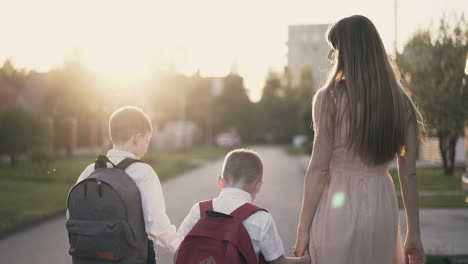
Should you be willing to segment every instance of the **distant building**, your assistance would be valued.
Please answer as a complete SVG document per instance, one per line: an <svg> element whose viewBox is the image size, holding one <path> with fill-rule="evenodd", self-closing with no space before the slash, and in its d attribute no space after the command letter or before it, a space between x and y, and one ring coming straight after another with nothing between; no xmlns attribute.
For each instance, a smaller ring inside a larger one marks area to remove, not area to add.
<svg viewBox="0 0 468 264"><path fill-rule="evenodd" d="M49 90L49 86L47 82L48 73L40 73L33 71L27 75L25 82L18 99L18 103L24 106L28 110L34 112L41 112L45 99L48 94Z"/></svg>
<svg viewBox="0 0 468 264"><path fill-rule="evenodd" d="M18 97L18 92L12 87L8 83L5 79L0 76L0 111L3 110L10 109L16 106Z"/></svg>
<svg viewBox="0 0 468 264"><path fill-rule="evenodd" d="M299 84L301 71L306 66L311 68L314 80L315 88L316 90L324 82L331 65L327 58L330 48L326 40L325 35L329 27L327 24L318 24L316 25L299 25L289 26L288 31L288 40L287 44L288 48L288 67L292 75L293 85Z"/></svg>
<svg viewBox="0 0 468 264"><path fill-rule="evenodd" d="M11 85L0 75L0 110L4 110L13 108L18 106L22 106L29 111L34 112L41 112L43 103L50 87L46 84L47 73L39 73L34 71L30 71L25 77L24 81L23 86L19 88L15 88Z"/></svg>
<svg viewBox="0 0 468 264"><path fill-rule="evenodd" d="M162 126L154 125L153 127L152 144L152 148L159 151L164 150L184 149L185 148L193 147L201 136L201 132L199 127L193 122L187 121L171 121Z"/></svg>
<svg viewBox="0 0 468 264"><path fill-rule="evenodd" d="M53 144L58 153L79 154L85 154L102 152L102 149L108 148L110 144L108 138L107 120L105 121L98 117L91 117L87 116L81 117L62 117L48 116L44 111L44 106L47 96L51 93L53 88L48 81L49 72L41 73L34 71L30 71L25 77L21 87L13 87L5 78L0 75L0 111L3 111L19 107L31 112L40 114L48 117L50 129L53 131Z"/></svg>

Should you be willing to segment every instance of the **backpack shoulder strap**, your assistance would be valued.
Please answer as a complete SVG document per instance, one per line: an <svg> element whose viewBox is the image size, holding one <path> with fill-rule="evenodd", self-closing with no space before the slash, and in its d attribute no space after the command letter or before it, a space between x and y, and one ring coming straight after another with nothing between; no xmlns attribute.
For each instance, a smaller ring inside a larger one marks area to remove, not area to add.
<svg viewBox="0 0 468 264"><path fill-rule="evenodd" d="M141 163L145 163L143 161L135 159L130 158L126 158L121 161L121 162L114 166L114 167L119 169L125 171L125 169L129 167L131 164L139 162Z"/></svg>
<svg viewBox="0 0 468 264"><path fill-rule="evenodd" d="M238 219L238 220L243 221L253 214L259 211L263 211L267 212L265 209L258 207L250 203L246 203L244 204L235 210L231 213L231 216Z"/></svg>
<svg viewBox="0 0 468 264"><path fill-rule="evenodd" d="M200 218L202 218L206 216L206 212L209 211L213 211L213 207L212 200L209 200L205 201L199 202L200 212Z"/></svg>
<svg viewBox="0 0 468 264"><path fill-rule="evenodd" d="M259 264L267 264L270 263L266 261L263 254L261 253L259 257Z"/></svg>
<svg viewBox="0 0 468 264"><path fill-rule="evenodd" d="M115 164L114 164L109 160L107 156L103 155L100 155L96 158L95 163L95 169L104 168L108 167L107 166L107 163L111 163L115 168Z"/></svg>
<svg viewBox="0 0 468 264"><path fill-rule="evenodd" d="M258 263L262 264L267 262L261 262L262 258L258 260L256 256L250 235L246 231L245 233L246 235L241 237L244 240L241 240L239 246L240 250L244 255L246 259L246 263ZM264 209L256 206L251 203L246 203L241 206L232 212L230 215L238 221L242 222L250 216L259 211L267 211Z"/></svg>

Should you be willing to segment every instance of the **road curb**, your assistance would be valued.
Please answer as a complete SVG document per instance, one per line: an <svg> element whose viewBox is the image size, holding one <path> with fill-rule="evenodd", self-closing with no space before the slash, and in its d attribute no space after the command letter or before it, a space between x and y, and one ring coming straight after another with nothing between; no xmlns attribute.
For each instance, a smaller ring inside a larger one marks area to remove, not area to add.
<svg viewBox="0 0 468 264"><path fill-rule="evenodd" d="M29 221L26 222L7 230L0 232L0 240L6 239L8 237L22 232L27 230L38 226L44 223L57 218L59 217L63 217L66 212L66 208L46 216Z"/></svg>

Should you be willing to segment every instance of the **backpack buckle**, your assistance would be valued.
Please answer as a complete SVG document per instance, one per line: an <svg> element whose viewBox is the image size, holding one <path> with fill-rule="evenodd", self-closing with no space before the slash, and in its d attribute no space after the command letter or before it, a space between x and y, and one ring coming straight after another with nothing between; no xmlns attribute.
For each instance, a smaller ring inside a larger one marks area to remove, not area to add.
<svg viewBox="0 0 468 264"><path fill-rule="evenodd" d="M102 198L102 183L99 179L97 182L97 183L99 198Z"/></svg>

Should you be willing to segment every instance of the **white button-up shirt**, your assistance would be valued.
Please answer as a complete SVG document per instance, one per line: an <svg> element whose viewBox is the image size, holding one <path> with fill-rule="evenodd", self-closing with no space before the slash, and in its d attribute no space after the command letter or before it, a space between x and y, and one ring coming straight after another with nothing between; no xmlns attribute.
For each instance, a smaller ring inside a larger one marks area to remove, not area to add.
<svg viewBox="0 0 468 264"><path fill-rule="evenodd" d="M168 248L173 254L180 244L181 241L176 233L176 227L172 225L166 213L166 206L161 184L158 176L150 165L143 163L134 163L127 168L126 172L133 180L136 184L140 192L145 226L148 237L160 245ZM116 149L112 149L107 152L107 156L112 163L116 165L124 159L129 158L138 159L133 153ZM77 183L87 178L94 170L95 163L91 164L82 172L77 181ZM110 163L108 167L112 166Z"/></svg>
<svg viewBox="0 0 468 264"><path fill-rule="evenodd" d="M257 258L262 253L266 261L273 261L284 255L285 250L277 230L276 225L271 215L264 211L258 211L246 219L243 223L251 239ZM250 194L240 189L234 188L224 188L218 197L212 200L213 206L213 210L221 213L228 214L232 213L235 209L239 208L243 204L252 202L252 198ZM186 236L200 218L200 208L198 203L195 203L177 231L178 235L182 238Z"/></svg>

